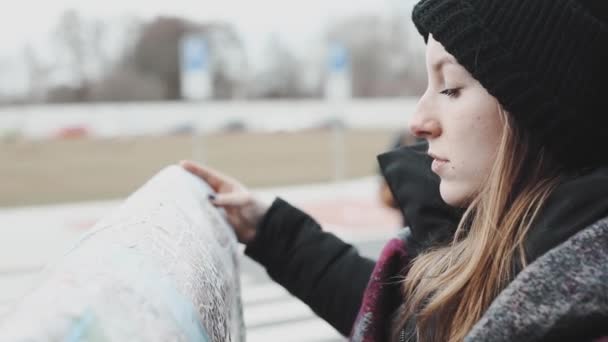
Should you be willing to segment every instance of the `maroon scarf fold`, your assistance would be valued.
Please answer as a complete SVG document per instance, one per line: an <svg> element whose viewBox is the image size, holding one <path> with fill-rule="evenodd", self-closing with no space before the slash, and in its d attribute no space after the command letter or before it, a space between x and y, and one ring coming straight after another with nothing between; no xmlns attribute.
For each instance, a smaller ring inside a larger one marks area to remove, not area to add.
<svg viewBox="0 0 608 342"><path fill-rule="evenodd" d="M402 279L401 275L405 275L410 259L404 241L402 237L395 237L388 242L384 247L372 273L372 275L363 296L362 304L352 329L351 334L350 341L355 342L362 342L385 341L389 340L392 319L392 315L402 302L401 289Z"/></svg>

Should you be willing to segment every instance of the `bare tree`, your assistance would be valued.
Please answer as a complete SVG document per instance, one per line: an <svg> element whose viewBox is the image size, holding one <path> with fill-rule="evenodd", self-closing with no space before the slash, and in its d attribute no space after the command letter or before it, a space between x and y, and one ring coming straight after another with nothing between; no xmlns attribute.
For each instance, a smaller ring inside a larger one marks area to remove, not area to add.
<svg viewBox="0 0 608 342"><path fill-rule="evenodd" d="M89 19L82 17L76 10L67 10L61 15L54 32L57 61L56 59L57 73L67 74L72 81L71 84L63 84L59 87L75 88L76 92L76 101L84 101L89 100L89 91L93 83L109 72L116 61L115 47L107 47L107 42L109 27L104 21L97 19Z"/></svg>
<svg viewBox="0 0 608 342"><path fill-rule="evenodd" d="M162 81L167 90L167 99L180 99L179 60L179 41L181 36L193 26L191 23L180 18L172 17L159 17L144 26L142 32L134 46L132 62L137 71L145 75L151 75L156 77Z"/></svg>
<svg viewBox="0 0 608 342"><path fill-rule="evenodd" d="M243 76L246 72L247 65L245 52L242 43L231 26L224 24L198 24L176 17L159 17L144 26L140 35L134 46L131 62L137 71L143 75L149 75L161 80L166 91L166 99L174 100L181 98L180 80L179 41L186 33L197 33L205 36L208 41L214 87L214 98L230 98L242 93Z"/></svg>
<svg viewBox="0 0 608 342"><path fill-rule="evenodd" d="M327 34L327 40L331 42L341 42L350 53L352 79L353 83L353 95L357 97L392 96L418 94L425 83L424 76L423 60L410 49L410 45L408 41L410 28L403 25L407 21L400 16L386 17L367 15L362 15L348 18L331 26Z"/></svg>
<svg viewBox="0 0 608 342"><path fill-rule="evenodd" d="M153 76L139 73L134 68L120 68L118 67L109 74L91 87L90 94L91 100L99 102L104 101L120 102L131 101L148 101L161 100L167 97L167 90L165 84L159 79Z"/></svg>
<svg viewBox="0 0 608 342"><path fill-rule="evenodd" d="M265 49L265 60L266 64L255 76L253 80L250 84L250 93L255 97L272 98L301 97L304 92L301 86L301 64L297 57L281 39L278 35L274 34L269 37Z"/></svg>
<svg viewBox="0 0 608 342"><path fill-rule="evenodd" d="M213 97L219 99L236 98L246 96L246 82L248 78L248 66L247 57L243 43L234 29L231 25L223 24L210 24L208 25L199 26L196 30L200 32L204 32L208 40L210 47L211 68L213 84Z"/></svg>
<svg viewBox="0 0 608 342"><path fill-rule="evenodd" d="M87 72L85 65L87 55L86 51L87 45L85 30L83 21L78 13L74 10L67 10L61 16L55 30L55 34L58 44L58 50L61 55L59 59L64 61L59 64L70 66L69 70L72 74L77 87L81 89L80 94L77 95L77 100L81 101L85 100L85 91L88 80Z"/></svg>
<svg viewBox="0 0 608 342"><path fill-rule="evenodd" d="M48 88L48 81L49 75L52 70L51 66L43 62L38 56L32 46L26 45L23 49L22 56L23 54L23 60L26 68L28 83L28 95L27 93L28 102L43 102L45 99L46 92Z"/></svg>

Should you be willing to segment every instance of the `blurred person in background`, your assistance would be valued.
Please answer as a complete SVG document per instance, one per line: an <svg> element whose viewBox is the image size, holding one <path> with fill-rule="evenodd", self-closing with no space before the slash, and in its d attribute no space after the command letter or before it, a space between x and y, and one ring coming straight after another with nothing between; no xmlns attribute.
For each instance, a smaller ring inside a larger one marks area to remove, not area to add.
<svg viewBox="0 0 608 342"><path fill-rule="evenodd" d="M402 227L407 226L407 221L403 213L401 213L399 206L395 200L392 192L385 178L381 177L378 193L381 203L384 206L397 211L400 213L402 221ZM420 144L420 149L425 150L428 146L424 139L415 137L406 130L397 132L389 148L391 151L405 146L409 146L413 144ZM380 168L379 172L382 176L382 171Z"/></svg>
<svg viewBox="0 0 608 342"><path fill-rule="evenodd" d="M240 242L246 244L246 254L263 265L272 278L310 306L320 316L353 341L600 341L608 335L608 147L602 132L608 125L604 92L608 71L608 3L604 0L422 0L414 7L413 20L427 44L426 54L428 86L409 125L411 133L428 141L428 152L404 147L378 157L385 177L408 220L408 227L387 243L377 261L364 258L350 245L323 230L311 217L279 198L265 204L239 182L207 167L184 161L183 166L209 183L217 193L210 198L214 205L224 208Z"/></svg>

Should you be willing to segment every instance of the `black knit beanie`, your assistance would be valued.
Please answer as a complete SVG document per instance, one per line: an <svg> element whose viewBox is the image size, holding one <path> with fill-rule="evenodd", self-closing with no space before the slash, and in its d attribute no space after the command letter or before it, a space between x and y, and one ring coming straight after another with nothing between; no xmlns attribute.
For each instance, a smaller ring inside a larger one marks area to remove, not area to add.
<svg viewBox="0 0 608 342"><path fill-rule="evenodd" d="M608 0L422 0L414 7L413 20L421 34L427 39L429 32L451 54L487 89L514 118L516 123L529 133L535 147L543 148L567 170L573 170L608 165Z"/></svg>

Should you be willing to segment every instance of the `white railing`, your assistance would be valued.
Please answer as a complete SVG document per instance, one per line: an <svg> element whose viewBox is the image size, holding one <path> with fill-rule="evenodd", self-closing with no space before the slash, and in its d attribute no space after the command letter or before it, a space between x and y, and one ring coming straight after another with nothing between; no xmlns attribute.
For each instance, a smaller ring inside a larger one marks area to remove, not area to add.
<svg viewBox="0 0 608 342"><path fill-rule="evenodd" d="M299 130L318 126L333 121L339 121L347 127L356 128L383 128L394 129L405 128L416 104L416 98L396 98L392 99L355 99L337 104L319 100L237 101L175 102L55 105L0 107L0 134L17 133L25 137L38 139L52 137L61 129L67 127L82 127L87 129L91 135L99 137L109 137L154 134L164 134L182 129L186 127L198 133L205 133L218 131L231 124L238 123L253 131Z"/></svg>

